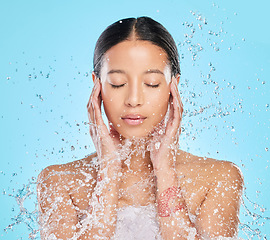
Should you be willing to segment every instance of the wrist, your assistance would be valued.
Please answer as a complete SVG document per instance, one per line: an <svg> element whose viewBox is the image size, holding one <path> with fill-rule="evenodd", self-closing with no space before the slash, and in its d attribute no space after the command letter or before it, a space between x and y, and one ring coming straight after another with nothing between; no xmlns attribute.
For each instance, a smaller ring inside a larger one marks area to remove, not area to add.
<svg viewBox="0 0 270 240"><path fill-rule="evenodd" d="M173 164L166 162L165 163L154 166L153 167L154 172L155 176L159 177L160 176L165 175L169 175L173 173L174 175L175 171L175 168Z"/></svg>
<svg viewBox="0 0 270 240"><path fill-rule="evenodd" d="M119 174L121 171L121 166L118 162L118 160L113 160L110 162L102 162L99 166L99 168L97 176L97 180L99 181L104 180L111 181L113 182L118 181L119 175Z"/></svg>
<svg viewBox="0 0 270 240"><path fill-rule="evenodd" d="M184 209L185 209L186 206L183 201L179 201L179 189L175 186L171 186L173 187L170 187L165 190L159 195L157 203L158 203L158 213L159 217L170 217L171 215L171 213L175 213L176 211L180 211Z"/></svg>
<svg viewBox="0 0 270 240"><path fill-rule="evenodd" d="M178 180L176 172L174 168L171 168L167 169L167 168L156 172L155 174L157 187L157 191L160 193L166 189L173 186L178 186Z"/></svg>
<svg viewBox="0 0 270 240"><path fill-rule="evenodd" d="M108 169L109 170L120 170L122 165L119 154L115 151L114 153L107 155L105 155L98 160L99 169L102 170Z"/></svg>

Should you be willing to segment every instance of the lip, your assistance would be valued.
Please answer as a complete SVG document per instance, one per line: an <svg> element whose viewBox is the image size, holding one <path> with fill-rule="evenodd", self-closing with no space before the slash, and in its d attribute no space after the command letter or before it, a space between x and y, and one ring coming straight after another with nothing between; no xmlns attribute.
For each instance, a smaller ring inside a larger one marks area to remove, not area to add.
<svg viewBox="0 0 270 240"><path fill-rule="evenodd" d="M130 125L138 125L142 123L143 123L143 121L147 118L139 114L129 114L124 116L121 119L126 123Z"/></svg>

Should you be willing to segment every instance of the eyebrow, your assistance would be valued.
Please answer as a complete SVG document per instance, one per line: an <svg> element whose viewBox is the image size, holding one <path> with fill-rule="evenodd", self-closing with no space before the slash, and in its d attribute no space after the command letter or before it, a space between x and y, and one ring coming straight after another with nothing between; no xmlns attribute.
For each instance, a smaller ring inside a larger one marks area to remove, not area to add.
<svg viewBox="0 0 270 240"><path fill-rule="evenodd" d="M153 73L160 74L164 75L164 73L158 69L148 69L148 70L143 73L145 74L149 74ZM126 74L126 72L122 70L118 69L113 69L111 70L106 74L120 73L118 74Z"/></svg>

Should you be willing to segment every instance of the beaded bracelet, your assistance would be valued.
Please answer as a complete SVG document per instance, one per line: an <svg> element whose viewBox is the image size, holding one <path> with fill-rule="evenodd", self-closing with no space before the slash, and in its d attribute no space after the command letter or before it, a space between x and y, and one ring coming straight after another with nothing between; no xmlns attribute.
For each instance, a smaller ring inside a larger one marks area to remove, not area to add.
<svg viewBox="0 0 270 240"><path fill-rule="evenodd" d="M177 197L178 191L177 187L174 186L167 189L163 192L161 194L158 200L158 210L159 208L158 215L161 217L168 217L171 215L172 211L173 213L186 207L185 206L185 205L180 203L175 206L171 209L169 206L169 201L174 198Z"/></svg>
<svg viewBox="0 0 270 240"><path fill-rule="evenodd" d="M99 175L98 174L96 181L98 182L102 181L102 177Z"/></svg>

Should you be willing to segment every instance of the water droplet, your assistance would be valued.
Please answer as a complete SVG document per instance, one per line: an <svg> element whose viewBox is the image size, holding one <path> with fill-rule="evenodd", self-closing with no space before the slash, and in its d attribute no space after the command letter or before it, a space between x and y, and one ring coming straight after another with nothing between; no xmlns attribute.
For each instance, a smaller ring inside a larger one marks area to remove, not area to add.
<svg viewBox="0 0 270 240"><path fill-rule="evenodd" d="M62 147L59 151L59 153L64 153L64 149Z"/></svg>
<svg viewBox="0 0 270 240"><path fill-rule="evenodd" d="M269 150L270 149L266 147L265 150L266 151L268 152Z"/></svg>
<svg viewBox="0 0 270 240"><path fill-rule="evenodd" d="M74 151L75 149L75 147L73 146L71 146L71 151Z"/></svg>
<svg viewBox="0 0 270 240"><path fill-rule="evenodd" d="M155 143L155 149L157 149L157 151L160 147L161 143L160 142L156 142L158 143Z"/></svg>

